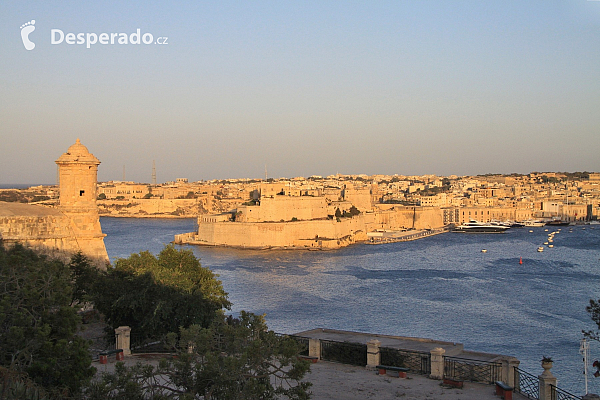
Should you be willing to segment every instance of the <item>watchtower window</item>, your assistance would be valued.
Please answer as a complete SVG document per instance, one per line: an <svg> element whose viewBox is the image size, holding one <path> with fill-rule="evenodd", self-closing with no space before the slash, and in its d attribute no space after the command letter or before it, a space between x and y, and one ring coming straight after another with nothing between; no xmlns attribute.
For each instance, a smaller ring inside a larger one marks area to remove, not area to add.
<svg viewBox="0 0 600 400"><path fill-rule="evenodd" d="M80 190L79 193L80 196L83 196L85 192L84 190Z"/></svg>

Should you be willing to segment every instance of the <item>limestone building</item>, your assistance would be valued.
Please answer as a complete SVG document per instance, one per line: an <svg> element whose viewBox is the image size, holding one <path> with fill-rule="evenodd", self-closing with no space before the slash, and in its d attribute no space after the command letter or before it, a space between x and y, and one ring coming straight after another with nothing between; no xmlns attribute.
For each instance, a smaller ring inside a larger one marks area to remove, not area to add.
<svg viewBox="0 0 600 400"><path fill-rule="evenodd" d="M100 162L78 139L70 148L56 160L59 171L59 183L60 195L58 207L50 207L17 203L0 202L0 239L7 245L19 242L43 253L67 260L73 253L80 251L101 268L105 268L109 261L103 239L106 235L102 234L96 202L97 194L97 169Z"/></svg>

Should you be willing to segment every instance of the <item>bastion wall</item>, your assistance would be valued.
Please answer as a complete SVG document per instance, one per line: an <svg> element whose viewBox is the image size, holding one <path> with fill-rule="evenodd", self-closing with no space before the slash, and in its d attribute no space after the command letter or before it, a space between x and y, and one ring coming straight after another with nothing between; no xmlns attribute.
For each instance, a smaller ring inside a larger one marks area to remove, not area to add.
<svg viewBox="0 0 600 400"><path fill-rule="evenodd" d="M367 240L367 232L371 232L376 230L431 229L442 227L442 215L439 209L406 207L395 209L363 213L352 218L330 219L303 221L268 222L250 222L228 221L225 215L203 216L198 219L198 232L180 235L176 235L175 241L197 244L219 246L227 246L247 248L265 248L269 247L331 249L343 247L361 241Z"/></svg>
<svg viewBox="0 0 600 400"><path fill-rule="evenodd" d="M199 222L199 229L197 234L190 238L192 242L199 244L250 248L280 247L289 248L339 248L368 238L364 229L365 223L361 216L350 219L345 219L340 222L333 220L326 220L283 222L263 222L259 223L247 222Z"/></svg>

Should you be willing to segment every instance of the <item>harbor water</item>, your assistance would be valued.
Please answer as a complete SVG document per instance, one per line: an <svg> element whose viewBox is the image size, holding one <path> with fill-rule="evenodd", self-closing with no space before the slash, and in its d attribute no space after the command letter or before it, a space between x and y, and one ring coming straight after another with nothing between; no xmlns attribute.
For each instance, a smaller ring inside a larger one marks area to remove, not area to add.
<svg viewBox="0 0 600 400"><path fill-rule="evenodd" d="M420 337L463 343L466 349L515 356L521 361L520 368L537 376L542 372L540 361L543 356L552 356L559 387L578 395L584 394L583 364L579 349L582 330L597 329L585 309L591 298L600 299L600 225L585 226L514 228L503 234L468 234L446 233L413 241L374 245L360 244L333 251L250 250L189 246L203 265L218 274L233 306L233 314L243 310L265 315L269 328L282 333L292 333L319 327L394 335ZM195 219L156 219L100 218L110 260L146 250L156 253L177 234L195 230ZM600 393L600 379L592 376L591 362L600 358L600 344L591 342L590 392ZM551 248L543 243L548 241L548 235L557 230ZM536 251L541 245L545 251Z"/></svg>

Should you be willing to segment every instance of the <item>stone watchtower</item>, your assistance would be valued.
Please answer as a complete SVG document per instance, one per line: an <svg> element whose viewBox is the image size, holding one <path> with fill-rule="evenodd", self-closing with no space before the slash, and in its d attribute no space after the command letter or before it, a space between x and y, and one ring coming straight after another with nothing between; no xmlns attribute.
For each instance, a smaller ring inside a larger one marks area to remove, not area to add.
<svg viewBox="0 0 600 400"><path fill-rule="evenodd" d="M59 188L60 192L59 209L62 213L69 217L72 230L77 243L80 251L95 262L102 264L108 262L108 257L103 239L106 235L102 234L96 202L97 194L97 172L100 161L77 139L75 144L69 147L66 153L62 154L56 161L59 171Z"/></svg>

